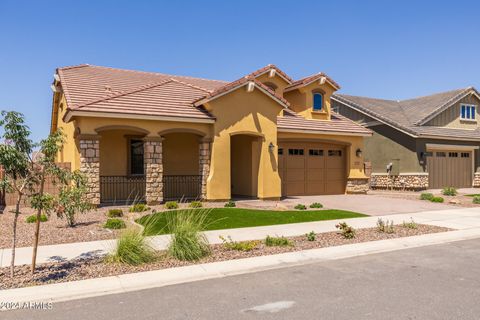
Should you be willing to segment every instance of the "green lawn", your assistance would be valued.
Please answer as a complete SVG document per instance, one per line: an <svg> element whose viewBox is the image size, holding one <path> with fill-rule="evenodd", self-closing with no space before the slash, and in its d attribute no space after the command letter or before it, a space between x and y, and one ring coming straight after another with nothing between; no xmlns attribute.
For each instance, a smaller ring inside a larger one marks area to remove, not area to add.
<svg viewBox="0 0 480 320"><path fill-rule="evenodd" d="M236 208L214 208L212 209L187 209L193 213L197 210L209 210L206 229L204 230L213 230L248 227L273 225L295 223L316 221L362 217L366 217L368 215L348 211L338 210L320 210L288 211L258 210ZM170 233L167 226L165 212L159 212L152 215L148 215L137 220L137 222L143 225L149 223L147 235L153 235L166 234ZM166 212L168 214L175 214L178 210Z"/></svg>
<svg viewBox="0 0 480 320"><path fill-rule="evenodd" d="M480 194L470 194L465 196L472 197L480 196Z"/></svg>

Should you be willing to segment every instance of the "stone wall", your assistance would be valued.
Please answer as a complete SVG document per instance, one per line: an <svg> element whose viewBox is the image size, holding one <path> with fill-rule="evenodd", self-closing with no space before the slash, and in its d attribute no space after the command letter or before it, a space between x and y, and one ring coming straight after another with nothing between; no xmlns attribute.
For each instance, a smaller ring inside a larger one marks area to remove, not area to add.
<svg viewBox="0 0 480 320"><path fill-rule="evenodd" d="M99 141L99 137L79 137L80 153L80 171L86 176L87 182L87 198L91 204L96 205L100 205L100 158Z"/></svg>
<svg viewBox="0 0 480 320"><path fill-rule="evenodd" d="M480 172L475 172L474 175L473 183L473 187L478 188L480 188Z"/></svg>
<svg viewBox="0 0 480 320"><path fill-rule="evenodd" d="M210 142L208 141L201 141L199 144L199 173L202 177L201 182L201 197L202 199L206 199L206 189L207 181L210 169Z"/></svg>
<svg viewBox="0 0 480 320"><path fill-rule="evenodd" d="M348 179L347 182L346 193L349 194L366 194L369 189L369 183L368 178L359 178L357 179Z"/></svg>
<svg viewBox="0 0 480 320"><path fill-rule="evenodd" d="M146 193L145 195L147 204L153 205L161 203L163 200L163 175L162 152L162 142L161 138L155 139L150 139L146 138L144 142L144 160L146 179Z"/></svg>
<svg viewBox="0 0 480 320"><path fill-rule="evenodd" d="M385 189L408 190L423 190L427 189L429 184L428 179L428 173L423 173L403 174L396 176L391 176L387 174L380 174L372 173L370 180L370 187L373 189Z"/></svg>

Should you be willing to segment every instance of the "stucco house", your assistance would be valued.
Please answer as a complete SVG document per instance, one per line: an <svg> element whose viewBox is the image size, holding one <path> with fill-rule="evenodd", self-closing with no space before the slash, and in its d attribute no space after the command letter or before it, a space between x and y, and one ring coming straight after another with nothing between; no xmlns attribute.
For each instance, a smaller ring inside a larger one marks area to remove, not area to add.
<svg viewBox="0 0 480 320"><path fill-rule="evenodd" d="M480 124L478 120L478 109L480 98L478 91L472 87L460 89L402 101L379 99L339 94L332 95L332 106L334 110L374 131L373 135L365 140L364 160L371 163L372 171L371 184L372 188L384 188L388 187L412 189L441 188L450 186L459 187L480 187L480 173L477 172L480 165L479 153L480 141ZM386 173L388 164L392 164L390 172Z"/></svg>
<svg viewBox="0 0 480 320"><path fill-rule="evenodd" d="M155 204L169 199L198 198L214 201L226 200L238 195L263 199L277 199L283 196L325 194L342 194L346 192L365 192L369 186L364 172L362 151L364 138L371 135L371 131L342 116L331 111L330 96L340 88L338 84L325 74L320 73L295 81L274 65L269 65L235 81L229 82L86 65L57 68L52 86L53 96L51 130L62 129L66 135L66 142L57 160L70 163L73 170L80 169L88 178L88 196L94 204L103 204L136 200Z"/></svg>

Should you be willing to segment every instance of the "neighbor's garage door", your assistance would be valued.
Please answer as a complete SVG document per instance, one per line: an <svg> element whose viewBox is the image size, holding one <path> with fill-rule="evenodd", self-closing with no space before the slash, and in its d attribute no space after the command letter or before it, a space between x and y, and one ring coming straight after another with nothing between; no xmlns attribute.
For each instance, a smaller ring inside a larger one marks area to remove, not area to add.
<svg viewBox="0 0 480 320"><path fill-rule="evenodd" d="M282 195L286 196L305 195L340 194L345 193L346 183L346 159L345 148L342 146L326 144L312 143L284 143L279 145L279 171L282 182Z"/></svg>
<svg viewBox="0 0 480 320"><path fill-rule="evenodd" d="M455 151L443 150L439 151L435 150L427 153L427 168L429 175L429 188L442 188L451 186L454 187L471 187L473 179L472 158L473 156L471 151Z"/></svg>

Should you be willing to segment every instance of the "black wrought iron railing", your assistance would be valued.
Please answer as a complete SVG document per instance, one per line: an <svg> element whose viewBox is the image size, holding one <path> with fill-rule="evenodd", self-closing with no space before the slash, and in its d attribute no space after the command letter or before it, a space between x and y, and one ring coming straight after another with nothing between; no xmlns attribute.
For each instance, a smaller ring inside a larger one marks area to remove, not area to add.
<svg viewBox="0 0 480 320"><path fill-rule="evenodd" d="M100 193L101 203L108 204L121 203L145 202L146 181L144 175L135 175L133 176L100 176Z"/></svg>
<svg viewBox="0 0 480 320"><path fill-rule="evenodd" d="M186 199L184 200L201 199L201 187L202 175L164 175L163 180L164 200L168 201L171 200L177 200Z"/></svg>

